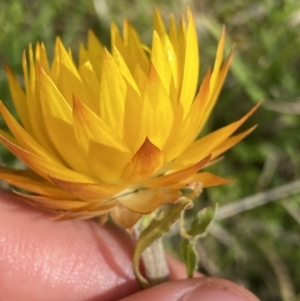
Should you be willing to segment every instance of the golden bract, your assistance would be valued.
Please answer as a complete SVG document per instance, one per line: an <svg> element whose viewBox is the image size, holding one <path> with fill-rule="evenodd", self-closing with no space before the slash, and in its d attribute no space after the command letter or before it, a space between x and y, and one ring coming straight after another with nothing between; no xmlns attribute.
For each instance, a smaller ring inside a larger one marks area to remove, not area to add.
<svg viewBox="0 0 300 301"><path fill-rule="evenodd" d="M187 23L182 19L178 28L171 16L169 33L165 29L159 13L155 12L155 24L151 50L142 44L135 30L125 20L122 37L114 24L111 28L112 49L111 53L101 45L93 33L89 31L87 48L81 45L78 65L73 61L71 52L65 49L60 40L56 41L54 59L50 68L43 43L37 45L34 53L29 46L29 59L23 54L25 93L8 66L7 72L13 100L21 121L21 126L1 102L0 111L12 135L0 131L0 138L3 144L25 163L31 170L16 171L1 166L0 178L35 195L21 195L38 207L56 212L62 217L87 218L109 212L116 221L126 227L131 227L142 214L151 212L164 203L172 203L181 195L179 190L194 182L201 182L205 187L227 183L227 180L206 172L198 173L199 169L231 147L251 132L254 127L240 134L232 136L235 131L253 112L255 108L240 120L195 141L213 108L227 73L232 52L222 66L225 35L224 29L219 43L213 72L208 71L197 93L199 58L197 36L192 14L188 10Z"/></svg>

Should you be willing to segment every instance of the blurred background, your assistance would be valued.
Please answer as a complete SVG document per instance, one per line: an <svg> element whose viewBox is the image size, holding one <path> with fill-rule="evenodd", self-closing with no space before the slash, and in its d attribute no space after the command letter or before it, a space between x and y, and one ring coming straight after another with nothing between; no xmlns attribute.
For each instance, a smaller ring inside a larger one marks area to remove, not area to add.
<svg viewBox="0 0 300 301"><path fill-rule="evenodd" d="M121 26L124 16L131 21L147 44L151 42L153 7L159 8L167 22L170 12L178 17L185 12L186 5L190 6L195 16L200 42L201 64L201 75L205 73L207 67L213 65L216 49L222 26L226 24L228 49L235 43L237 49L232 66L216 107L205 130L210 131L237 120L263 97L264 101L262 106L243 128L258 123L258 129L236 147L226 153L224 159L209 169L220 175L237 179L236 183L206 190L195 204L196 209L218 202L220 206L219 213L207 235L196 244L200 257L199 270L205 274L230 279L246 286L265 301L287 301L300 300L300 179L300 74L300 2L296 0L233 0L229 1L207 0L156 1L152 0L79 0L75 1L67 0L11 0L1 2L0 18L0 98L12 109L12 104L4 69L5 61L9 64L17 75L22 80L21 57L28 44L43 41L51 58L55 36L60 36L66 45L70 46L75 54L81 41L85 41L87 30L92 29L109 48L109 30L111 20ZM0 151L0 163L9 166L21 164L1 146ZM167 248L177 257L178 236L174 234L167 238ZM0 125L4 127L2 119Z"/></svg>

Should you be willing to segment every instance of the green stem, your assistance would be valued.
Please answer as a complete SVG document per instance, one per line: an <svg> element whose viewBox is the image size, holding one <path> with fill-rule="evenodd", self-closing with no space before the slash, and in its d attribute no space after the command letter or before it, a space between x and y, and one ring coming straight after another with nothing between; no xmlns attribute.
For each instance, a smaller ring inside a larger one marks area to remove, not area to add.
<svg viewBox="0 0 300 301"><path fill-rule="evenodd" d="M168 265L166 260L165 251L163 245L162 238L158 238L141 253L141 259L145 273L146 279L142 280L143 276L137 276L137 278L141 284L144 288L158 284L169 280L169 270ZM134 234L137 241L138 242L140 235L141 231L147 226L151 219L152 218L147 217L143 217L134 227Z"/></svg>

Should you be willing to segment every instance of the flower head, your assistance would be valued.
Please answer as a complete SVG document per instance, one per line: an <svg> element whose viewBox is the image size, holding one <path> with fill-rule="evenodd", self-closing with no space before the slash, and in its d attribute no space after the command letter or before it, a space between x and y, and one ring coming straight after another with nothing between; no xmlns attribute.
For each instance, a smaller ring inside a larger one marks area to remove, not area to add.
<svg viewBox="0 0 300 301"><path fill-rule="evenodd" d="M73 61L71 50L66 50L59 38L56 42L54 59L50 67L43 43L37 44L34 52L29 46L28 57L23 54L24 91L8 66L7 73L12 96L21 123L17 122L4 105L0 103L0 111L11 133L0 131L1 142L28 166L29 170L17 170L1 167L0 178L34 194L21 194L25 199L38 207L56 212L62 217L87 218L109 213L117 222L126 227L131 227L143 214L151 212L163 204L176 202L181 193L181 189L200 183L205 187L227 183L228 180L206 172L197 172L203 167L238 142L252 131L254 127L240 134L233 135L236 130L253 112L255 108L239 120L208 135L197 139L214 106L226 76L232 56L232 51L222 65L225 39L224 28L218 47L213 71L208 70L198 91L199 59L197 35L192 14L188 11L187 22L182 19L178 27L171 16L169 31L167 31L158 12L155 13L155 25L151 49L142 44L137 33L128 21L124 22L122 35L113 23L111 27L111 52L102 46L93 33L89 31L87 47L81 45L78 65Z"/></svg>

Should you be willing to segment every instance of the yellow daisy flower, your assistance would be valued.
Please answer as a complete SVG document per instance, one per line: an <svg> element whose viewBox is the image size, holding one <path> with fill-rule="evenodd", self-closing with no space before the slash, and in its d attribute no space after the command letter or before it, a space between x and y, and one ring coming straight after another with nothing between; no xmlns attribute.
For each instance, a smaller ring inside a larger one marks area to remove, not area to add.
<svg viewBox="0 0 300 301"><path fill-rule="evenodd" d="M232 51L222 65L225 35L224 28L218 47L213 71L208 70L198 91L199 59L197 35L193 15L188 11L186 23L183 18L178 27L171 15L169 32L166 30L159 13L155 11L155 26L150 49L142 44L135 29L125 19L122 36L113 23L111 27L111 52L102 46L93 33L89 31L87 47L81 45L78 66L73 60L71 51L66 49L59 38L56 42L54 59L50 67L43 43L37 44L34 52L29 46L28 56L23 55L25 92L8 66L7 73L12 96L21 124L16 120L1 102L0 109L2 116L10 130L10 134L0 130L0 141L28 166L29 170L16 170L0 167L0 178L13 185L26 190L32 194L15 192L37 207L58 213L60 218L86 218L110 214L114 220L125 227L130 227L144 214L151 212L163 204L175 202L181 194L181 190L199 182L205 187L223 184L230 181L207 172L197 172L253 131L254 127L240 134L233 135L239 126L253 113L257 106L239 120L208 135L197 139L214 106L226 76L232 56Z"/></svg>

